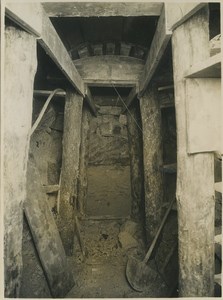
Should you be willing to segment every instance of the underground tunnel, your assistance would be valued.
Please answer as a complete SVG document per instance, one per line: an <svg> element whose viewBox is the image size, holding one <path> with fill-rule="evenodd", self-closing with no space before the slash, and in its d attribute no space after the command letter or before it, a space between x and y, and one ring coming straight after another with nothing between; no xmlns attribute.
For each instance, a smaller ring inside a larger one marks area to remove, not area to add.
<svg viewBox="0 0 223 300"><path fill-rule="evenodd" d="M220 186L222 179L219 128L220 79L219 73L220 3L202 4L178 4L184 17L174 12L177 7L161 3L119 3L44 2L35 4L6 5L5 30L5 97L10 100L4 103L4 168L5 184L4 188L5 204L4 261L5 297L13 298L156 298L221 296L221 247L222 199ZM209 61L202 70L191 69L198 62L205 59ZM200 75L203 70L209 70L210 75ZM39 21L34 24L32 17Z"/></svg>

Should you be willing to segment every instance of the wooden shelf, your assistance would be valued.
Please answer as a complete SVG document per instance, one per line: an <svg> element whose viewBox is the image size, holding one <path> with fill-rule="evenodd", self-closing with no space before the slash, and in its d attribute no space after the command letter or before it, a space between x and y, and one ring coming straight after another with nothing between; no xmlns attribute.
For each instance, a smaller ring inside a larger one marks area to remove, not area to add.
<svg viewBox="0 0 223 300"><path fill-rule="evenodd" d="M215 182L215 191L220 192L218 193L222 193L222 182Z"/></svg>
<svg viewBox="0 0 223 300"><path fill-rule="evenodd" d="M220 284L218 285L222 285L221 280L222 273L221 275L221 273L219 274L215 274L214 277L214 282Z"/></svg>
<svg viewBox="0 0 223 300"><path fill-rule="evenodd" d="M162 166L161 169L164 173L173 174L177 172L177 164L175 163L171 164L167 164Z"/></svg>
<svg viewBox="0 0 223 300"><path fill-rule="evenodd" d="M200 62L189 69L185 76L187 78L220 78L221 76L221 53L217 54L204 61Z"/></svg>
<svg viewBox="0 0 223 300"><path fill-rule="evenodd" d="M60 188L60 186L58 185L43 185L43 191L48 194L58 192Z"/></svg>

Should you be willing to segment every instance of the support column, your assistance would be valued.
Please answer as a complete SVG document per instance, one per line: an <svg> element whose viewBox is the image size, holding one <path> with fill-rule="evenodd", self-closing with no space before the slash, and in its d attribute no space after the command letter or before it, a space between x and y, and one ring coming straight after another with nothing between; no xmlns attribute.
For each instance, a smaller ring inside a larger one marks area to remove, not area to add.
<svg viewBox="0 0 223 300"><path fill-rule="evenodd" d="M73 92L68 91L66 97L64 116L63 146L62 161L60 195L60 207L58 221L58 226L62 241L67 255L72 255L73 251L74 231L74 211L77 199L77 182L79 174L79 155L80 151L81 131L82 110L83 102L83 97Z"/></svg>
<svg viewBox="0 0 223 300"><path fill-rule="evenodd" d="M187 154L187 122L189 117L186 113L186 106L189 96L194 97L194 101L198 101L196 92L193 93L195 83L202 89L202 80L184 78L185 71L192 65L199 61L205 60L209 55L208 9L205 7L183 24L174 30L172 40L175 99L177 131L177 193L179 245L179 291L181 297L212 297L214 289L214 158L212 153Z"/></svg>
<svg viewBox="0 0 223 300"><path fill-rule="evenodd" d="M159 103L157 97L157 92L155 88L151 86L142 97L140 100L140 106L142 119L143 139L143 149L144 171L144 180L145 202L145 215L146 231L148 243L151 243L157 231L160 224L161 216L161 207L163 199L163 177L160 168L162 165L162 145L161 122L161 112L159 107Z"/></svg>
<svg viewBox="0 0 223 300"><path fill-rule="evenodd" d="M80 169L78 181L78 208L81 215L84 215L86 212L86 205L87 187L88 183L87 178L87 168L88 164L89 148L89 122L90 114L88 109L85 105L83 108L82 121L81 136L80 157Z"/></svg>
<svg viewBox="0 0 223 300"><path fill-rule="evenodd" d="M36 45L36 38L27 33L11 27L5 29L5 85L4 89L3 120L3 143L4 147L3 152L3 169L4 217L4 265L5 287L5 297L19 297L20 284L22 268L22 244L23 222L23 202L26 197L26 177L28 154L29 142L30 138L29 133L31 128L32 112L33 84L37 66Z"/></svg>
<svg viewBox="0 0 223 300"><path fill-rule="evenodd" d="M143 183L144 179L143 174L143 161L142 138L142 133L140 129L142 125L141 126L140 110L138 104L138 102L136 107L136 105L129 107L127 114L127 120L129 147L130 164L131 178L132 201L131 214L132 218L137 219L142 219L144 212L144 187Z"/></svg>

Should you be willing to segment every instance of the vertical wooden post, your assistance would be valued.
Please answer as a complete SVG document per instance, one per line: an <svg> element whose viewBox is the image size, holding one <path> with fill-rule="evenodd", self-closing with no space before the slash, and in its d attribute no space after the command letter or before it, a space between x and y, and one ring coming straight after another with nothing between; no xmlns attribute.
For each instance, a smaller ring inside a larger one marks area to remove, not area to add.
<svg viewBox="0 0 223 300"><path fill-rule="evenodd" d="M140 106L142 119L143 139L143 148L144 170L144 179L145 201L145 218L147 239L150 244L155 235L160 224L161 214L161 207L163 199L163 177L160 168L162 165L162 145L161 122L161 112L159 107L159 103L157 99L157 92L154 87L150 87L142 97L140 100Z"/></svg>
<svg viewBox="0 0 223 300"><path fill-rule="evenodd" d="M131 214L132 218L137 219L141 219L144 213L144 194L143 187L144 189L143 182L144 179L143 174L143 162L142 139L142 133L140 129L141 127L140 109L133 105L129 107L127 114L127 121L128 133L129 145L130 165L131 179L132 201Z"/></svg>
<svg viewBox="0 0 223 300"><path fill-rule="evenodd" d="M185 79L184 74L187 69L196 62L204 60L209 56L208 10L207 6L175 30L174 29L172 40L174 80L177 132L177 190L179 245L179 288L180 296L185 297L209 297L213 296L214 286L214 164L214 158L212 153L202 153L190 155L187 154L187 124L186 105L189 91L190 96L196 100L197 95L193 91L194 83L199 84L202 90L202 80L190 79Z"/></svg>
<svg viewBox="0 0 223 300"><path fill-rule="evenodd" d="M4 202L4 245L5 289L5 297L19 297L22 263L22 244L23 222L23 203L26 197L26 176L29 144L32 114L33 83L37 65L36 50L36 39L28 33L19 30L9 26L5 31L5 86L4 91L3 120L3 143L4 147L3 152L3 172L4 180L3 184Z"/></svg>
<svg viewBox="0 0 223 300"><path fill-rule="evenodd" d="M87 168L88 164L89 146L89 122L90 114L88 108L84 106L83 108L82 121L81 136L80 157L80 169L78 181L78 206L80 214L83 215L85 214L86 199L87 193Z"/></svg>
<svg viewBox="0 0 223 300"><path fill-rule="evenodd" d="M79 174L79 154L80 150L81 130L82 111L83 101L83 97L73 92L68 91L66 97L64 116L63 148L62 159L61 179L60 196L60 208L58 220L58 226L62 241L67 255L72 255L73 251L74 231L74 211L76 203L77 197L77 181Z"/></svg>

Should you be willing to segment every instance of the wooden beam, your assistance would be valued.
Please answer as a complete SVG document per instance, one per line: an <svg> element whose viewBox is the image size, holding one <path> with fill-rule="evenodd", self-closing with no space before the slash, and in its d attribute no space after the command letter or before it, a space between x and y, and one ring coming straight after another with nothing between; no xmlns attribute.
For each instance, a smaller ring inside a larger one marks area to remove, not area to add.
<svg viewBox="0 0 223 300"><path fill-rule="evenodd" d="M95 105L94 102L90 89L87 86L85 89L85 98L92 112L95 117L97 116L97 110Z"/></svg>
<svg viewBox="0 0 223 300"><path fill-rule="evenodd" d="M218 193L222 193L222 182L215 182L215 191L220 192Z"/></svg>
<svg viewBox="0 0 223 300"><path fill-rule="evenodd" d="M72 255L73 251L74 236L75 230L75 205L77 198L78 193L77 182L79 175L79 160L81 132L82 111L83 103L83 97L75 93L68 91L66 95L65 107L64 114L64 126L63 143L62 162L61 173L60 196L60 209L57 221L58 226L63 244L67 255Z"/></svg>
<svg viewBox="0 0 223 300"><path fill-rule="evenodd" d="M34 96L48 96L54 91L49 90L34 90ZM64 91L58 91L55 93L55 97L63 97L63 99L66 95L66 92Z"/></svg>
<svg viewBox="0 0 223 300"><path fill-rule="evenodd" d="M71 269L68 263L55 220L46 201L46 195L41 189L41 177L36 166L34 159L29 159L27 171L27 196L24 205L24 209L36 248L40 258L43 269L46 275L49 286L53 297L58 298L63 298L70 291L74 284L74 281Z"/></svg>
<svg viewBox="0 0 223 300"><path fill-rule="evenodd" d="M149 52L144 69L143 73L141 76L139 86L139 98L143 95L153 76L164 53L171 36L172 32L167 29L166 18L166 12L164 7L160 16L157 27Z"/></svg>
<svg viewBox="0 0 223 300"><path fill-rule="evenodd" d="M125 112L130 106L133 101L136 97L138 93L139 89L138 90L138 85L136 85L136 86L132 88L126 100L125 105L123 108L122 112L121 113L121 114L125 113Z"/></svg>
<svg viewBox="0 0 223 300"><path fill-rule="evenodd" d="M152 241L155 236L161 221L161 208L163 200L163 176L161 171L160 173L160 166L163 166L162 156L163 158L162 149L161 116L161 112L157 98L158 94L157 88L151 86L146 92L140 100L140 107L142 123L143 139L143 158L144 180L145 202L144 206L145 208L145 217L146 215L145 223L146 223L145 227L147 238L148 243L152 242Z"/></svg>
<svg viewBox="0 0 223 300"><path fill-rule="evenodd" d="M167 25L170 31L175 29L186 21L191 17L198 11L206 5L208 4L206 3L193 2L169 3L168 2L164 4L165 6L166 11L167 15Z"/></svg>
<svg viewBox="0 0 223 300"><path fill-rule="evenodd" d="M49 18L46 14L40 3L6 3L6 15L24 29L38 37L38 41L46 52L52 59L65 76L70 82L77 92L84 96L84 84L69 55L57 33Z"/></svg>
<svg viewBox="0 0 223 300"><path fill-rule="evenodd" d="M43 189L44 193L49 194L54 193L59 191L60 187L57 183L56 185L43 185Z"/></svg>
<svg viewBox="0 0 223 300"><path fill-rule="evenodd" d="M190 78L220 78L221 76L221 53L220 53L211 57L206 60L199 62L189 68L190 69L186 71L185 76L185 77Z"/></svg>
<svg viewBox="0 0 223 300"><path fill-rule="evenodd" d="M109 56L101 56L100 57L94 56L81 59L74 61L75 66L78 71L84 82L90 84L90 85L94 84L98 85L103 84L108 84L110 87L112 82L115 85L120 84L118 83L129 85L135 85L138 81L143 71L144 61L142 60L131 57L117 56Z"/></svg>
<svg viewBox="0 0 223 300"><path fill-rule="evenodd" d="M201 153L189 155L187 151L187 141L188 137L187 124L187 111L186 107L190 96L192 101L199 101L201 97L196 91L193 93L195 84L190 84L192 79L185 80L185 71L192 65L198 61L206 60L209 56L209 18L207 9L203 8L199 12L173 31L172 42L173 60L174 87L177 133L177 188L176 195L178 207L179 276L179 297L213 297L214 293L214 228L215 212L214 189L214 153Z"/></svg>
<svg viewBox="0 0 223 300"><path fill-rule="evenodd" d="M105 2L101 3L97 2L96 3L92 2L76 2L78 3L72 2L44 2L43 6L49 17L98 17L121 16L125 17L132 16L158 16L160 15L163 4L162 2L134 3L129 2L127 3L123 2L119 3L114 3Z"/></svg>

